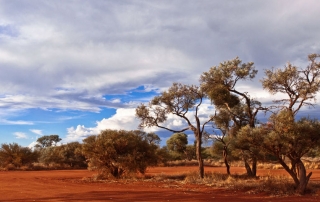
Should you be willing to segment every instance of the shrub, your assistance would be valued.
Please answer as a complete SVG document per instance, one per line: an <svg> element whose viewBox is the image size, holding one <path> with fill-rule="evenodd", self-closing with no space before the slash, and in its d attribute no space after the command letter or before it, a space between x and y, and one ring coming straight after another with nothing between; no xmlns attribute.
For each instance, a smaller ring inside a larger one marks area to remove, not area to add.
<svg viewBox="0 0 320 202"><path fill-rule="evenodd" d="M145 173L146 167L152 165L156 165L157 161L157 157L156 152L158 146L154 144L149 142L145 137L141 131L110 130L106 130L95 136L90 136L83 140L83 144L82 151L86 158L88 162L89 169L97 170L101 173L106 173L110 174L114 177L118 178L122 176L130 173L135 172Z"/></svg>
<svg viewBox="0 0 320 202"><path fill-rule="evenodd" d="M38 153L36 151L32 151L30 148L21 146L16 143L12 143L8 144L2 144L0 150L0 166L5 168L9 170L12 169L20 168L22 166L27 166L37 161L38 157Z"/></svg>

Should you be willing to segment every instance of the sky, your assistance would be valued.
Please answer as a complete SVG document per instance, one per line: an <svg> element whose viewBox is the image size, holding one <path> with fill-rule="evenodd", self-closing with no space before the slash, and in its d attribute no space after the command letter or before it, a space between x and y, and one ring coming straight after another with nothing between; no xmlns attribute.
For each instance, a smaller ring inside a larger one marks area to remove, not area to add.
<svg viewBox="0 0 320 202"><path fill-rule="evenodd" d="M289 61L302 68L307 65L307 55L311 53L320 53L320 0L267 0L263 1L249 0L152 0L123 0L119 1L109 0L57 0L53 1L33 0L24 1L16 0L0 0L0 144L15 142L23 146L32 146L37 139L44 135L58 134L62 139L62 143L82 140L90 135L94 135L105 129L115 129L134 130L138 128L139 122L135 117L135 108L142 103L148 103L152 98L170 87L173 82L198 85L200 75L221 62L238 57L244 62L254 61L258 74L254 80L239 84L239 88L248 92L254 97L264 102L270 102L274 97L263 90L260 81L263 76L264 70L272 67L281 68ZM160 135L163 145L171 134L155 128L146 129ZM206 115L213 114L209 101L202 106L202 112ZM304 114L316 116L320 106L306 110ZM176 127L184 125L173 117L169 117ZM189 130L190 139L192 135Z"/></svg>

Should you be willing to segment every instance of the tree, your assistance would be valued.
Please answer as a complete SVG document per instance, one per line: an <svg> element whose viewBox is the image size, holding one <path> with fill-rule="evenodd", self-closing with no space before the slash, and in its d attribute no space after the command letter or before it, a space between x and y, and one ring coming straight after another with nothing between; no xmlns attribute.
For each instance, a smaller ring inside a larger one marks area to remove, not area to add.
<svg viewBox="0 0 320 202"><path fill-rule="evenodd" d="M304 118L297 120L297 115L303 106L313 106L309 101L314 99L316 94L319 90L320 86L320 63L315 60L319 55L315 54L310 54L309 59L310 64L305 69L301 69L289 63L282 69L265 70L266 76L262 81L264 89L273 94L280 93L285 94L287 98L273 101L278 105L273 108L279 109L270 118L269 122L256 129L248 128L243 128L240 133L243 140L258 148L263 149L276 157L278 161L293 179L297 187L297 191L301 194L305 192L308 182L312 174L311 172L307 175L305 167L301 159L303 155L307 154L310 150L320 143L320 134L319 130L320 124L318 120L312 120L308 118ZM291 166L286 162L283 157L289 158Z"/></svg>
<svg viewBox="0 0 320 202"><path fill-rule="evenodd" d="M82 154L82 145L78 142L70 142L72 143L67 143L67 144L54 147L46 147L41 149L39 161L47 165L52 164L58 164L61 166L79 167L80 168L87 167L85 160L85 158Z"/></svg>
<svg viewBox="0 0 320 202"><path fill-rule="evenodd" d="M160 137L157 134L153 133L146 133L142 131L136 131L140 134L141 134L144 139L148 141L149 144L159 145L161 141Z"/></svg>
<svg viewBox="0 0 320 202"><path fill-rule="evenodd" d="M43 136L37 139L37 143L35 147L42 148L54 146L56 146L56 144L62 140L59 136L60 135L50 135L46 136Z"/></svg>
<svg viewBox="0 0 320 202"><path fill-rule="evenodd" d="M83 141L82 151L86 158L88 162L89 168L93 169L97 169L101 173L110 174L114 177L118 178L125 174L139 171L140 173L144 173L147 167L147 166L156 165L157 161L156 154L156 148L154 144L150 144L147 140L143 138L142 131L109 130L104 130L98 136L90 136Z"/></svg>
<svg viewBox="0 0 320 202"><path fill-rule="evenodd" d="M174 160L176 160L180 157L181 159L181 155L185 154L188 142L187 135L183 133L175 133L166 141L167 147L170 151L174 153L177 158Z"/></svg>
<svg viewBox="0 0 320 202"><path fill-rule="evenodd" d="M202 179L204 176L204 170L203 159L201 155L201 150L202 138L204 131L205 125L209 123L212 119L209 117L201 124L199 109L203 101L206 96L200 89L201 88L195 86L191 86L174 83L168 90L163 92L158 96L154 97L147 105L142 104L136 108L136 115L141 121L140 126L141 128L148 127L154 127L154 126L176 133L180 133L188 130L192 130L194 134L196 141L196 151L199 168L199 174ZM187 127L177 130L172 127L168 127L165 123L168 119L168 115L172 115L178 118L186 123Z"/></svg>
<svg viewBox="0 0 320 202"><path fill-rule="evenodd" d="M43 147L45 148L41 148L40 152L39 150L40 155L39 158L39 162L45 164L47 166L49 166L51 164L58 164L62 165L62 159L59 153L59 149L56 148L58 147Z"/></svg>
<svg viewBox="0 0 320 202"><path fill-rule="evenodd" d="M184 153L186 149L186 147L188 143L187 135L183 133L174 133L166 142L167 146L169 150L178 152L179 153Z"/></svg>
<svg viewBox="0 0 320 202"><path fill-rule="evenodd" d="M201 87L211 100L217 109L215 117L224 116L227 114L228 128L223 128L224 132L228 132L225 135L236 137L237 130L248 124L251 128L254 128L256 124L256 117L259 111L267 109L261 106L261 103L254 99L246 92L242 92L237 89L236 88L239 81L250 80L254 78L258 71L253 67L254 62L244 63L238 58L221 63L217 66L212 67L209 71L202 74L200 79L201 83ZM251 176L256 176L257 158L257 151L253 148L246 145L238 145L241 150L242 155L248 175ZM250 158L252 162L252 166L250 166L248 161ZM229 124L229 118L232 123L233 124Z"/></svg>
<svg viewBox="0 0 320 202"><path fill-rule="evenodd" d="M16 143L11 143L9 144L2 144L0 150L0 165L3 167L10 165L10 164L18 168L24 165L29 165L37 161L38 156L37 152L32 151L30 148L21 146Z"/></svg>
<svg viewBox="0 0 320 202"><path fill-rule="evenodd" d="M187 145L186 147L185 156L186 154L186 159L190 161L193 159L196 159L197 158L196 153L196 149L195 145Z"/></svg>
<svg viewBox="0 0 320 202"><path fill-rule="evenodd" d="M74 167L83 168L87 167L85 156L82 153L82 145L78 142L71 142L64 145L58 146L60 147L55 147L58 151L58 153L61 158L61 164L65 164L71 166L69 167Z"/></svg>

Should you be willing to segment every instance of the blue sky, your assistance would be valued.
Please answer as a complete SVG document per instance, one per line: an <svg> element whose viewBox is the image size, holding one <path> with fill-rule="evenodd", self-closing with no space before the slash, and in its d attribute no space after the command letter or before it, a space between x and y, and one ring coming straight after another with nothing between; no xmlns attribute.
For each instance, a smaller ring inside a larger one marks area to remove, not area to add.
<svg viewBox="0 0 320 202"><path fill-rule="evenodd" d="M11 0L0 2L0 143L16 142L24 146L32 145L37 138L43 135L57 134L62 138L62 142L79 141L104 129L123 129L130 130L137 129L139 122L134 116L135 108L141 103L146 103L161 91L165 90L174 82L197 85L201 74L221 62L239 56L243 62L253 61L259 72L257 78L251 82L243 83L238 87L267 104L275 98L263 91L259 81L263 75L263 70L272 67L282 67L289 61L300 67L307 65L307 55L311 53L320 53L320 2L316 0L270 0L266 1L246 0L210 0L194 1L188 0L160 1L132 0L128 1L100 0L90 1L86 0L70 1L59 0L51 1L31 0L25 1ZM154 128L148 130L160 134L164 144L170 133L164 133ZM318 117L319 106L314 109L303 111L307 115ZM203 113L208 115L213 112L209 109L210 102L203 106ZM171 121L177 121L172 116Z"/></svg>

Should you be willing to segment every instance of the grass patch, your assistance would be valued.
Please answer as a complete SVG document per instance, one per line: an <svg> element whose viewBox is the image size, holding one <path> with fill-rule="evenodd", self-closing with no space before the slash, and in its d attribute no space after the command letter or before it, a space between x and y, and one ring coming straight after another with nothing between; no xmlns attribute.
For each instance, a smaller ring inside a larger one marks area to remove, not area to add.
<svg viewBox="0 0 320 202"><path fill-rule="evenodd" d="M235 190L240 190L250 194L264 193L271 196L287 196L296 194L295 190L295 186L290 177L284 176L276 176L269 174L269 175L253 178L246 175L241 175L237 174L233 175L229 175L220 173L207 173L203 179L199 178L198 172L190 172L186 177L184 183L201 184L213 187L223 188ZM320 189L320 182L309 182L308 187L308 193L316 193L316 191Z"/></svg>

